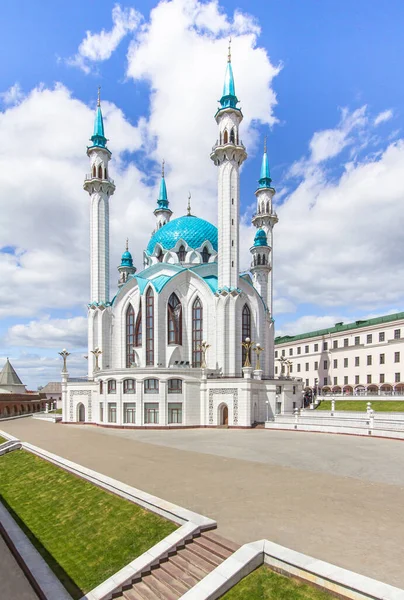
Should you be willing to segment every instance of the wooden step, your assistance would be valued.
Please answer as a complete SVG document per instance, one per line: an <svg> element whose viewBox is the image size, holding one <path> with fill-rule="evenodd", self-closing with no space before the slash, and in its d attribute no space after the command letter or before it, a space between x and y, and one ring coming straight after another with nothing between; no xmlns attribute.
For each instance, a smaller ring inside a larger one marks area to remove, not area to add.
<svg viewBox="0 0 404 600"><path fill-rule="evenodd" d="M227 559L232 553L232 551L223 547L215 542L209 538L202 536L193 540L193 544L201 547L205 550L213 554L223 561Z"/></svg>
<svg viewBox="0 0 404 600"><path fill-rule="evenodd" d="M156 600L156 596L152 590L141 580L135 584L131 589L123 592L123 598L130 600Z"/></svg>
<svg viewBox="0 0 404 600"><path fill-rule="evenodd" d="M149 587L154 593L156 599L163 600L178 600L179 596L177 592L174 591L162 581L155 576L155 570L149 575L148 575L142 579L143 583Z"/></svg>
<svg viewBox="0 0 404 600"><path fill-rule="evenodd" d="M189 589L195 585L199 580L199 578L195 577L192 573L183 569L170 559L170 560L164 563L160 564L160 568L161 568L167 573L178 580Z"/></svg>
<svg viewBox="0 0 404 600"><path fill-rule="evenodd" d="M177 594L177 598L181 597L189 588L187 585L162 568L161 564L160 567L154 571L154 576L160 580L164 583Z"/></svg>
<svg viewBox="0 0 404 600"><path fill-rule="evenodd" d="M241 546L238 544L227 539L212 531L206 531L201 534L201 537L209 539L213 541L224 548L232 553L238 550ZM200 538L195 538L198 539Z"/></svg>
<svg viewBox="0 0 404 600"><path fill-rule="evenodd" d="M202 559L206 562L210 564L215 568L216 567L223 562L223 559L213 554L208 550L207 550L200 545L194 543L188 544L185 550Z"/></svg>
<svg viewBox="0 0 404 600"><path fill-rule="evenodd" d="M198 565L194 563L189 560L181 553L174 556L169 560L175 565L182 570L187 571L197 579L199 580L203 578L212 570L211 565L207 565L207 570L202 565Z"/></svg>

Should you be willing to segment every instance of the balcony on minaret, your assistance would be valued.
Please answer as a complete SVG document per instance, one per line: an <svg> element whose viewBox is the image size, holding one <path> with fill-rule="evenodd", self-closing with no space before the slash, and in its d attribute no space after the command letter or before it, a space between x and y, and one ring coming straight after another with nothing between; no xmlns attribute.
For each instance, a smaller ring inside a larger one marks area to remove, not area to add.
<svg viewBox="0 0 404 600"><path fill-rule="evenodd" d="M88 174L85 175L85 182L90 181L97 180L106 181L115 186L114 181L115 180L105 175L105 173L103 169L100 177L98 173L98 171L96 174L92 173Z"/></svg>

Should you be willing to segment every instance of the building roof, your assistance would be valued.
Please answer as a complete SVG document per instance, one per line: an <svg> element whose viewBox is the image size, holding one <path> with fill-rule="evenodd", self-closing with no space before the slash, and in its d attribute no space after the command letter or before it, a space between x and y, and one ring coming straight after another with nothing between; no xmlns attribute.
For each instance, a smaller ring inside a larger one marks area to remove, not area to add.
<svg viewBox="0 0 404 600"><path fill-rule="evenodd" d="M24 385L18 376L16 372L7 358L6 362L0 374L0 386L11 385Z"/></svg>
<svg viewBox="0 0 404 600"><path fill-rule="evenodd" d="M147 252L150 256L154 251L156 244L158 244L165 250L170 250L175 247L176 243L180 240L184 241L190 248L194 249L201 248L205 242L209 241L217 252L218 244L218 232L216 227L212 224L202 219L192 215L187 215L182 217L172 220L156 231L149 241L147 248Z"/></svg>
<svg viewBox="0 0 404 600"><path fill-rule="evenodd" d="M335 333L340 333L345 331L354 330L371 326L392 322L404 319L404 312L401 312L393 314L366 320L358 320L353 323L346 324L342 323L336 323L335 326L327 329L318 330L293 336L279 336L275 338L275 344L291 343L295 341L303 340L309 338L319 337Z"/></svg>
<svg viewBox="0 0 404 600"><path fill-rule="evenodd" d="M61 382L49 382L40 390L41 394L51 394L49 393L61 394Z"/></svg>

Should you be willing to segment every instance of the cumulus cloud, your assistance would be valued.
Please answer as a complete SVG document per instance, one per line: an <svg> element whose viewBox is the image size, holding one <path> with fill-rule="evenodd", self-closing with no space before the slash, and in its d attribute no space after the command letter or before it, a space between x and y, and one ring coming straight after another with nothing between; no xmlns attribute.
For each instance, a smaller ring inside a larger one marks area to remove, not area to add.
<svg viewBox="0 0 404 600"><path fill-rule="evenodd" d="M75 56L70 58L66 61L69 65L78 67L88 74L91 70L91 63L108 60L126 35L131 32L137 29L143 16L133 8L125 9L116 3L112 10L112 18L113 26L110 31L103 30L99 33L94 33L87 31L85 37L79 46L78 51Z"/></svg>
<svg viewBox="0 0 404 600"><path fill-rule="evenodd" d="M279 336L289 335L293 336L298 334L325 329L332 327L339 322L351 322L342 317L325 315L324 316L310 315L305 315L293 321L283 324L280 328L276 330L276 335Z"/></svg>
<svg viewBox="0 0 404 600"><path fill-rule="evenodd" d="M8 331L5 342L10 346L28 346L39 347L60 348L66 344L70 347L83 348L87 345L87 319L84 317L77 317L62 319L52 319L48 316L39 320L35 320L31 321L27 324L18 324L11 327Z"/></svg>
<svg viewBox="0 0 404 600"><path fill-rule="evenodd" d="M386 109L388 110L383 111L378 114L374 120L374 125L376 126L391 119L393 116L393 111L390 109Z"/></svg>
<svg viewBox="0 0 404 600"><path fill-rule="evenodd" d="M17 81L14 85L4 92L0 93L0 97L3 103L8 106L11 105L15 105L20 103L24 96L24 94L19 83Z"/></svg>

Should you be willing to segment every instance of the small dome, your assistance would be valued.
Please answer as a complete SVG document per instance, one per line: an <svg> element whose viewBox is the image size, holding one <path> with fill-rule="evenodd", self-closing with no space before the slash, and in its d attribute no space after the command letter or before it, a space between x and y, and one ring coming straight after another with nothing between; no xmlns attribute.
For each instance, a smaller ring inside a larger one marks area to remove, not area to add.
<svg viewBox="0 0 404 600"><path fill-rule="evenodd" d="M131 253L127 250L123 253L121 261L121 266L133 267L133 261Z"/></svg>
<svg viewBox="0 0 404 600"><path fill-rule="evenodd" d="M256 234L254 240L254 246L267 246L267 237L265 232L263 229L259 229Z"/></svg>
<svg viewBox="0 0 404 600"><path fill-rule="evenodd" d="M218 235L217 228L209 222L192 215L188 215L170 221L154 233L149 242L147 248L147 254L151 255L154 251L156 244L158 244L165 250L169 250L173 249L179 240L183 240L190 248L195 249L202 247L205 242L210 242L215 251L217 251L218 243Z"/></svg>

